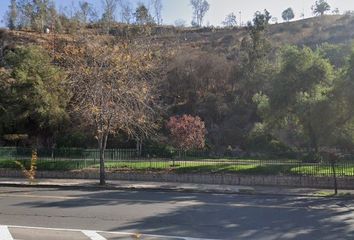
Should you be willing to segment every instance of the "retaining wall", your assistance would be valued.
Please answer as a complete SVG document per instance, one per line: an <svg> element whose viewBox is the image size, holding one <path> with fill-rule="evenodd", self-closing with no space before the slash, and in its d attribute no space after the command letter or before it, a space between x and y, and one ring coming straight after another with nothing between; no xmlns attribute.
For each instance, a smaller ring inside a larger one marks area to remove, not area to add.
<svg viewBox="0 0 354 240"><path fill-rule="evenodd" d="M296 176L256 175L219 174L185 174L163 173L119 172L107 172L107 180L127 180L134 181L167 182L195 183L204 184L238 185L245 185L250 186L254 185L267 186L282 186L297 187L320 188L333 188L333 178L329 177ZM63 172L57 171L37 171L37 178L77 179L99 179L99 175L98 171L67 171ZM343 178L338 178L338 187L341 189L354 189L354 177L347 177ZM13 178L24 178L23 173L20 171L5 169L0 169L0 177Z"/></svg>

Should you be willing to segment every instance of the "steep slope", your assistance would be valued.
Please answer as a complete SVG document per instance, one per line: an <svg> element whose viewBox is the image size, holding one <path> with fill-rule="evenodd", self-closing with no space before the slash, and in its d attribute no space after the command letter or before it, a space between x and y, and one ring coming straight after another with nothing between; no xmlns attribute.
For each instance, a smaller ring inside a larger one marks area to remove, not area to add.
<svg viewBox="0 0 354 240"><path fill-rule="evenodd" d="M304 45L312 47L322 44L326 42L336 44L350 44L354 37L354 16L350 15L331 15L306 19L287 23L273 24L269 26L268 33L269 37L274 46L280 46L286 44ZM203 28L199 29L187 28L177 28L168 26L162 27L154 27L150 28L149 37L152 40L169 47L177 46L181 47L186 46L194 48L199 48L210 51L224 52L235 46L237 46L246 34L246 28L235 28L231 29L219 28ZM1 30L6 32L0 35L0 41L4 42L6 36L6 42L2 45L17 44L27 44L29 43L41 45L47 48L56 48L60 49L61 44L72 41L73 39L71 34L40 34L32 32L22 31L13 31ZM129 35L136 39L147 38L146 32L140 31L141 27L137 26L117 25L111 32L109 36L93 36L94 29L86 29L84 34L91 35L92 40L97 39L113 38L119 36L124 36Z"/></svg>

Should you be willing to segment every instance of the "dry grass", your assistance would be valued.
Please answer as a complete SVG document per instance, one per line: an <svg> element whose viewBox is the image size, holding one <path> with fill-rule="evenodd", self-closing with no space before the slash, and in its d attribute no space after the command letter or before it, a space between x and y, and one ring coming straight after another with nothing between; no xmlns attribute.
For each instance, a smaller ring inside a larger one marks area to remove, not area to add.
<svg viewBox="0 0 354 240"><path fill-rule="evenodd" d="M272 43L276 46L280 46L286 44L305 45L314 46L325 42L336 43L346 43L351 42L354 36L354 16L332 15L306 19L288 23L272 24L269 28L269 36ZM223 52L239 44L241 40L246 34L246 28L226 29L198 29L182 28L176 29L170 26L166 26L164 30L160 31L154 35L148 37L144 35L134 35L135 40L144 42L146 38L153 39L157 45L165 45L165 47L188 48L194 48L212 51ZM77 36L83 36L91 41L103 42L108 41L113 41L117 37L110 35L96 35L97 29L87 29L75 35L68 34L50 34L38 33L27 31L10 31L9 35L12 43L17 44L33 44L40 45L49 50L53 50L53 41L58 54L63 50L63 46L77 40ZM121 32L128 26L117 25L117 31Z"/></svg>

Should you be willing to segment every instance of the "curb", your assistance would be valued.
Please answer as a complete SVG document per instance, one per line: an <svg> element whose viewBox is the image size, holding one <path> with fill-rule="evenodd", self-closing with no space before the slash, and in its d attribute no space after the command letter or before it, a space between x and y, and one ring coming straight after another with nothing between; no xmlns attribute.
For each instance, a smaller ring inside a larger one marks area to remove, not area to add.
<svg viewBox="0 0 354 240"><path fill-rule="evenodd" d="M255 189L240 189L236 191L228 190L206 189L205 190L201 189L185 188L161 187L141 187L127 186L129 187L116 186L113 184L108 184L104 186L101 186L97 184L92 184L72 185L54 184L38 184L16 183L0 183L0 187L12 187L35 188L49 188L72 189L79 189L86 188L84 189L107 190L119 190L138 191L171 192L175 192L198 193L203 193L226 194L256 194Z"/></svg>
<svg viewBox="0 0 354 240"><path fill-rule="evenodd" d="M228 190L206 189L181 188L167 187L139 187L129 186L125 187L119 186L112 184L108 184L104 186L101 186L97 184L80 184L76 185L54 184L39 184L17 183L10 183L0 182L0 187L11 187L34 188L53 188L66 189L77 190L85 188L85 189L100 190L112 190L133 191L160 192L194 193L207 194L213 194L246 195L273 196L305 197L314 198L328 198L341 200L346 199L354 199L354 195L334 196L317 196L313 194L280 193L264 192L255 190L257 189L247 188L241 188L236 191Z"/></svg>

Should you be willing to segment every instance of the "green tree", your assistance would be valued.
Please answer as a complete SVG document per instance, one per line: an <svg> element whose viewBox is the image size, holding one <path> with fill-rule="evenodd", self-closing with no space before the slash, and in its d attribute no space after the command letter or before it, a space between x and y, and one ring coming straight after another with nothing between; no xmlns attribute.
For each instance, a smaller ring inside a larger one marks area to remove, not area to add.
<svg viewBox="0 0 354 240"><path fill-rule="evenodd" d="M261 108L266 109L268 106L270 111L266 112L268 123L280 129L294 130L295 129L305 138L309 151L317 154L319 151L319 147L323 145L332 135L335 121L331 96L334 86L333 69L329 62L318 54L307 48L287 47L282 51L281 60L281 68L279 72L275 77L271 84L271 90L269 96L263 99L260 103Z"/></svg>
<svg viewBox="0 0 354 240"><path fill-rule="evenodd" d="M253 22L248 22L248 27L251 31L256 32L256 31L261 32L259 31L264 31L268 25L272 17L270 14L270 13L266 8L263 12L263 13L259 11L256 12L252 21Z"/></svg>
<svg viewBox="0 0 354 240"><path fill-rule="evenodd" d="M136 9L136 10L134 14L136 23L137 24L141 25L150 24L154 23L154 19L153 18L149 12L149 11L144 4L140 4Z"/></svg>
<svg viewBox="0 0 354 240"><path fill-rule="evenodd" d="M0 83L1 81L0 88L0 93L1 91L0 100L0 121L1 125L0 134L2 134L1 128L2 129L4 124L7 122L6 120L9 104L11 93L10 87L13 80L14 79L11 79L9 70L4 68L0 68Z"/></svg>
<svg viewBox="0 0 354 240"><path fill-rule="evenodd" d="M264 86L266 85L267 79L273 67L270 64L269 59L269 55L272 49L271 45L266 36L267 28L269 21L271 17L268 11L264 9L264 13L256 12L252 23L248 22L248 36L242 40L239 59L236 63L234 70L234 79L235 83L233 85L235 89L234 94L239 97L238 103L247 105L253 102L252 98L257 92L262 91Z"/></svg>
<svg viewBox="0 0 354 240"><path fill-rule="evenodd" d="M282 12L282 17L284 21L288 22L293 19L294 19L295 15L292 8L288 8Z"/></svg>
<svg viewBox="0 0 354 240"><path fill-rule="evenodd" d="M41 49L37 47L19 47L12 51L8 51L5 55L3 66L5 70L1 76L0 80L2 86L6 86L7 97L5 107L5 115L4 119L8 122L2 122L2 124L8 126L7 133L13 133L24 132L33 138L33 144L40 144L44 142L48 144L53 143L55 134L61 122L65 119L67 115L65 110L67 101L66 100L67 93L63 86L65 76L60 69L52 65L50 56Z"/></svg>
<svg viewBox="0 0 354 240"><path fill-rule="evenodd" d="M336 67L337 69L345 67L349 58L351 54L351 46L347 44L333 44L325 43L323 44L317 48L317 50L321 56L328 59L332 65Z"/></svg>
<svg viewBox="0 0 354 240"><path fill-rule="evenodd" d="M242 148L246 148L246 139L253 127L255 123L259 121L259 117L257 113L257 106L253 100L254 95L260 92L264 92L268 89L269 82L275 67L270 61L272 49L271 45L267 38L267 29L268 23L271 17L268 11L256 12L253 21L248 23L247 34L242 40L240 47L234 53L230 51L230 56L233 56L231 75L228 79L228 89L226 92L226 101L222 109L230 109L225 113L221 114L223 118L222 124L215 128L208 127L210 133L209 136L221 131L222 133L218 142L227 143L227 145L238 146Z"/></svg>
<svg viewBox="0 0 354 240"><path fill-rule="evenodd" d="M337 116L335 124L337 126L335 134L336 138L336 142L334 142L334 145L344 148L349 148L354 147L354 110L353 106L354 98L354 50L352 50L348 63L344 70L340 72L338 79L335 83L335 87L332 96L334 100L333 115Z"/></svg>
<svg viewBox="0 0 354 240"><path fill-rule="evenodd" d="M324 12L330 11L331 7L330 6L325 0L318 0L318 2L317 0L313 6L312 5L312 10L315 15L320 15L322 16L326 13Z"/></svg>

